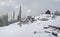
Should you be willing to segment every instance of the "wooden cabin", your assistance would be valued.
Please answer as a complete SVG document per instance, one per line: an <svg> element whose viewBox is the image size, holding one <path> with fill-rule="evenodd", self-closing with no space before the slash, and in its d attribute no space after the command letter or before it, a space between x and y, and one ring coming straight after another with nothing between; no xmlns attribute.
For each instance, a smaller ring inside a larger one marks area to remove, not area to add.
<svg viewBox="0 0 60 37"><path fill-rule="evenodd" d="M47 14L51 14L50 10L48 10L44 13Z"/></svg>

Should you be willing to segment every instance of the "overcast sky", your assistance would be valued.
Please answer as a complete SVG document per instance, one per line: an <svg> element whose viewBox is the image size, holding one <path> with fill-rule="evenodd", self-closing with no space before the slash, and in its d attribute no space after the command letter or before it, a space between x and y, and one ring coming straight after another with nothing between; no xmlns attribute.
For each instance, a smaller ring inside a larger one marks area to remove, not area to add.
<svg viewBox="0 0 60 37"><path fill-rule="evenodd" d="M12 12L15 11L17 16L19 9L20 4L22 8L22 14L23 16L28 15L38 15L43 12L44 12L49 9L51 12L56 12L54 11L59 10L60 12L60 0L0 0L0 14L10 13L8 14L11 15L12 15Z"/></svg>

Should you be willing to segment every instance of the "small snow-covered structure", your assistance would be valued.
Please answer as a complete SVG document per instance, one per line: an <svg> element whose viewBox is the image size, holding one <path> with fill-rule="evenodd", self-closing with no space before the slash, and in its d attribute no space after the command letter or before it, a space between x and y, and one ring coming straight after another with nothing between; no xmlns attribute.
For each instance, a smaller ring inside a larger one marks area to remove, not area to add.
<svg viewBox="0 0 60 37"><path fill-rule="evenodd" d="M48 10L44 13L47 14L51 14L50 10Z"/></svg>
<svg viewBox="0 0 60 37"><path fill-rule="evenodd" d="M26 23L30 22L34 22L35 20L35 18L31 16L27 16L23 22L25 23L26 21Z"/></svg>

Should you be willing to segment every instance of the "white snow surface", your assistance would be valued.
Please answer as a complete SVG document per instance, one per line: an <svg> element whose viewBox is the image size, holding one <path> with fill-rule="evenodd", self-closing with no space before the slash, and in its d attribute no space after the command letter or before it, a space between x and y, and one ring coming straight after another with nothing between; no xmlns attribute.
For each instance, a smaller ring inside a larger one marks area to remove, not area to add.
<svg viewBox="0 0 60 37"><path fill-rule="evenodd" d="M22 27L19 26L21 25L18 25L19 22L12 24L8 25L10 26L0 27L0 37L55 37L53 36L49 33L45 33L44 31L46 30L42 28L45 26L50 25L60 26L59 23L60 25L60 16L57 16L56 19L52 19L48 21L40 21L38 20L33 23L26 24L22 24ZM40 32L41 33L34 34L34 31ZM59 33L58 37L60 37L59 35L60 35L60 33Z"/></svg>

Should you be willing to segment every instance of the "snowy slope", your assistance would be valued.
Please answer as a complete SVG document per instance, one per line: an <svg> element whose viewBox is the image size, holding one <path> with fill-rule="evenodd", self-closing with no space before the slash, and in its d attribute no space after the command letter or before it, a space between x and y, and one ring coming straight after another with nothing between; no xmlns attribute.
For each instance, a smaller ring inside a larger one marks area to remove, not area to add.
<svg viewBox="0 0 60 37"><path fill-rule="evenodd" d="M8 26L5 26L5 27L0 27L0 37L53 37L51 34L43 32L45 31L45 29L43 29L43 27L48 25L57 25L57 26L60 26L59 24L60 24L59 21L60 21L60 16L58 16L56 19L52 19L48 21L39 21L39 20L35 21L34 23L25 24L24 25L22 24L22 27L20 27L18 24L20 22L15 23ZM34 34L34 31L37 31L38 33L37 34ZM59 33L60 36L60 33ZM39 33L39 32L41 32Z"/></svg>

